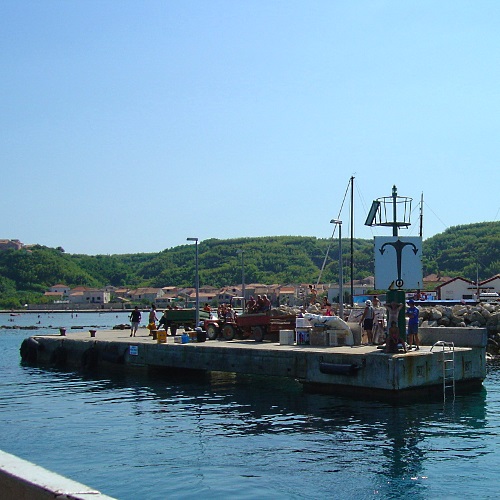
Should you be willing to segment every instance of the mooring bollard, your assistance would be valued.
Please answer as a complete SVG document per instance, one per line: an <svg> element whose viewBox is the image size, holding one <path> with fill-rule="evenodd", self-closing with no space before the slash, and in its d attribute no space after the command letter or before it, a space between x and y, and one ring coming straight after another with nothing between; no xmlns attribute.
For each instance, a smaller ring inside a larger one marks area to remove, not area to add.
<svg viewBox="0 0 500 500"><path fill-rule="evenodd" d="M65 336L66 334L66 328L61 328L63 327L59 328L60 332L60 334L61 336Z"/></svg>
<svg viewBox="0 0 500 500"><path fill-rule="evenodd" d="M96 335L96 330L89 330L90 334L90 337L95 337Z"/></svg>

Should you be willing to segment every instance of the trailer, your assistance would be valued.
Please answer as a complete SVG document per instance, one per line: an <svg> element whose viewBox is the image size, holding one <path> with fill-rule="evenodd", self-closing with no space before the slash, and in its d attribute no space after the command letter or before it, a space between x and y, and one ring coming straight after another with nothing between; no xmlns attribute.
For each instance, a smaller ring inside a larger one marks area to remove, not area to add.
<svg viewBox="0 0 500 500"><path fill-rule="evenodd" d="M207 332L207 337L212 340L220 338L227 340L252 338L256 341L260 342L265 338L269 340L279 340L279 330L291 329L295 329L296 321L296 314L280 315L274 315L270 310L265 312L247 313L237 313L232 317L205 320L204 325ZM242 310L245 310L245 301L240 297L234 297L231 301L231 305L238 303L243 305Z"/></svg>
<svg viewBox="0 0 500 500"><path fill-rule="evenodd" d="M197 326L196 323L196 309L190 308L191 309L184 308L186 309L166 309L164 313L166 318L166 322L165 329L170 328L172 336L176 334L178 328L183 327L186 329L193 329ZM199 322L208 320L210 317L210 313L203 310L199 310Z"/></svg>

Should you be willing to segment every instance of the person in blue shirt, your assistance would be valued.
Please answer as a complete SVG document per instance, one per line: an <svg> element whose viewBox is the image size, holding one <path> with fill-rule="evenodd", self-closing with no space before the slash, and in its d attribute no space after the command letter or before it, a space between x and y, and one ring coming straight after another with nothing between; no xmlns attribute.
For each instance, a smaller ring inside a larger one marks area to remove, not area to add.
<svg viewBox="0 0 500 500"><path fill-rule="evenodd" d="M415 349L417 352L420 348L420 344L418 335L419 319L419 309L415 305L414 299L410 299L408 302L409 307L406 311L406 315L409 319L408 320L408 336L409 350L411 350L413 345L415 345Z"/></svg>

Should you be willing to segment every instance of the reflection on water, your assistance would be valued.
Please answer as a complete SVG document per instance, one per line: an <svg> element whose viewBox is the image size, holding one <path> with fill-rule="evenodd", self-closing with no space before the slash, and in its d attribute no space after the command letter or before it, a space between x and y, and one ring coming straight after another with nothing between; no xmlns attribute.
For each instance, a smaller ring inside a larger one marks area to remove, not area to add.
<svg viewBox="0 0 500 500"><path fill-rule="evenodd" d="M212 498L360 498L370 497L397 498L409 494L423 498L473 495L486 498L495 491L498 454L499 395L496 387L500 371L491 364L485 389L444 404L440 401L422 403L396 404L303 393L300 385L294 381L218 373L190 377L160 373L145 375L110 373L92 375L20 366L18 349L28 331L0 330L3 347L0 360L3 375L0 385L1 448L120 498L191 498L196 495Z"/></svg>

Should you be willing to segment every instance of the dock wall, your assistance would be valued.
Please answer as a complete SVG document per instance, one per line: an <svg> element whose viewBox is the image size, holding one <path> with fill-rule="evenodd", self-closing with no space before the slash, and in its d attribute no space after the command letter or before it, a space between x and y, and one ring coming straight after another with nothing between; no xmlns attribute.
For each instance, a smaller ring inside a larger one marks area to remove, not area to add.
<svg viewBox="0 0 500 500"><path fill-rule="evenodd" d="M442 387L443 375L443 347L430 348L428 344L420 350L407 353L386 354L375 346L334 347L285 345L247 341L211 341L200 343L176 344L171 337L168 343L157 343L149 337L130 338L126 332L122 337L112 332L98 332L95 338L84 337L82 333L72 336L49 335L32 337L30 351L35 356L31 361L41 364L79 369L91 369L99 367L112 367L122 370L133 370L180 369L228 372L293 378L310 387L350 388L354 391L375 391L396 392L437 386ZM471 332L458 332L454 349L454 367L456 383L482 382L486 375L485 332L477 329ZM422 338L445 340L443 328L434 328L437 332L422 332Z"/></svg>
<svg viewBox="0 0 500 500"><path fill-rule="evenodd" d="M454 345L460 347L486 347L488 342L488 333L486 328L452 327L420 327L418 331L421 344L433 346L437 341L453 342Z"/></svg>

